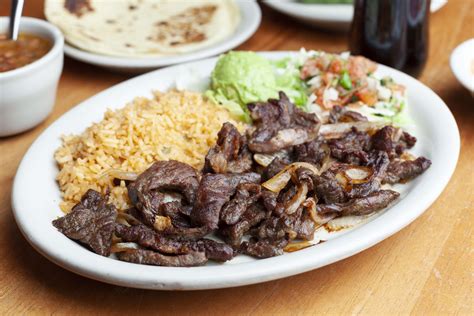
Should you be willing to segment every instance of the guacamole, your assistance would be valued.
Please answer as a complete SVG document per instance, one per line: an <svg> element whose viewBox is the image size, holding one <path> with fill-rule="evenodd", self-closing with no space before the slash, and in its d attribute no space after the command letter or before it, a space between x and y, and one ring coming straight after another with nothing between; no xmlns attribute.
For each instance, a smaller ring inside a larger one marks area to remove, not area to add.
<svg viewBox="0 0 474 316"><path fill-rule="evenodd" d="M289 75L289 72L282 71L280 63L271 62L262 56L250 51L233 51L220 56L211 75L211 81L210 88L206 93L207 97L216 103L225 106L234 117L250 123L250 118L246 106L249 102L266 101L270 98L277 98L280 90L286 92L292 101L300 105L304 104L306 100L306 94L303 90L299 91L295 91L295 89L303 89L303 84L299 78L299 70L295 75Z"/></svg>

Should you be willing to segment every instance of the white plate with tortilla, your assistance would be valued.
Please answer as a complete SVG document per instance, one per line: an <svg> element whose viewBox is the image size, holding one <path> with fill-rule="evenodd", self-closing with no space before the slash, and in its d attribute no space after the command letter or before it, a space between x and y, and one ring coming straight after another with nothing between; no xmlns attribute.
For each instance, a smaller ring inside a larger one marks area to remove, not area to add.
<svg viewBox="0 0 474 316"><path fill-rule="evenodd" d="M322 28L340 31L345 31L349 29L352 20L353 12L353 4L307 4L297 0L264 0L265 4L282 13L290 16L304 23ZM447 0L431 0L431 12L437 11L447 3Z"/></svg>
<svg viewBox="0 0 474 316"><path fill-rule="evenodd" d="M195 0L174 2L169 0L147 1L120 0L116 2L98 1L93 0L84 2L88 5L78 5L76 1L56 0L48 0L45 4L45 14L48 20L59 27L63 31L66 41L64 50L66 55L77 60L121 72L144 72L161 67L204 58L216 55L229 50L241 44L254 34L261 22L261 11L255 0Z"/></svg>
<svg viewBox="0 0 474 316"><path fill-rule="evenodd" d="M454 118L445 103L429 88L415 79L399 71L380 65L376 73L389 76L406 87L410 113L416 127L414 135L419 139L412 154L425 156L432 160L432 166L422 175L398 189L402 196L395 205L382 211L363 225L339 233L335 238L302 250L267 259L255 259L240 255L224 264L217 264L188 268L162 267L133 264L98 255L64 236L52 225L52 221L63 214L58 206L62 198L55 178L59 170L53 157L56 150L61 144L60 135L83 132L91 123L101 121L107 108L117 109L138 96L151 96L151 90L166 91L175 86L176 79L186 71L196 74L205 86L217 58L203 60L159 70L128 80L102 92L71 109L44 131L28 150L20 164L13 184L12 203L15 219L23 235L36 250L61 267L86 277L113 284L131 287L161 290L186 290L224 288L264 282L309 271L349 257L374 245L397 232L415 220L434 202L444 189L455 170L460 148L459 132ZM261 54L271 59L279 59L297 52L272 52Z"/></svg>

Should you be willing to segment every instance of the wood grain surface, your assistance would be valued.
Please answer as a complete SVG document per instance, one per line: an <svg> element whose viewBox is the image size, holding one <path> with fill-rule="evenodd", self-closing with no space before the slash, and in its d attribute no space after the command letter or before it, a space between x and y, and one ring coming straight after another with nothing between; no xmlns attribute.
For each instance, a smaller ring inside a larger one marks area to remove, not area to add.
<svg viewBox="0 0 474 316"><path fill-rule="evenodd" d="M23 238L13 219L10 198L12 181L21 158L34 139L50 124L73 106L108 87L127 79L129 75L113 73L66 58L53 113L46 121L30 131L12 137L0 139L0 314L151 314L207 314L212 315L235 314L291 315L340 314L385 315L411 314L422 315L473 314L473 243L472 234L474 203L474 99L456 80L449 67L449 55L455 46L474 36L474 0L450 0L446 6L431 16L429 61L420 80L430 87L448 104L458 123L462 140L460 157L455 174L446 189L433 205L418 219L400 232L362 253L323 268L285 279L249 286L229 289L188 292L168 292L140 290L109 285L84 278L60 268L37 253ZM302 47L338 52L348 49L346 35L321 31L303 25L262 5L263 20L258 32L238 49L249 50L296 50ZM26 4L25 15L44 18L42 1L29 0ZM1 0L0 15L8 15L7 0Z"/></svg>

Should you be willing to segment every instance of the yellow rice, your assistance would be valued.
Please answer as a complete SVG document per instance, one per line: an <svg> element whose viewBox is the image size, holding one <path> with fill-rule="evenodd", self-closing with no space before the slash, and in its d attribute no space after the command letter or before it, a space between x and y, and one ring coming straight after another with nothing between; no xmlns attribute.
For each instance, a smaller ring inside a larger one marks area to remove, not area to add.
<svg viewBox="0 0 474 316"><path fill-rule="evenodd" d="M66 135L62 137L63 143L54 156L60 170L57 177L63 200L60 205L61 209L66 212L75 204L80 201L81 196L89 189L94 189L103 193L109 188L111 192L111 201L120 209L126 209L129 205L125 184L122 180L119 186L113 186L113 180L103 174L108 170L115 169L140 173L157 160L179 160L199 169L203 166L204 158L209 148L214 145L219 130L224 122L228 121L232 123L242 132L245 128L244 124L235 122L225 109L206 100L201 94L173 90L165 93L155 92L153 99L139 97L119 110L107 110L102 121L93 124L80 135Z"/></svg>

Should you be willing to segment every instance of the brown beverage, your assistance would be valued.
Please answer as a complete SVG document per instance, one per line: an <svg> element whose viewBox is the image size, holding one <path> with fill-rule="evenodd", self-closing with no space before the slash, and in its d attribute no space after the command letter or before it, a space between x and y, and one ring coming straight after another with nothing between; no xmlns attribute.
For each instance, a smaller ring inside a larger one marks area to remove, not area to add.
<svg viewBox="0 0 474 316"><path fill-rule="evenodd" d="M427 59L428 49L428 33L430 0L354 0L354 15L350 35L350 49L352 54L362 55L381 63L401 70L413 76L418 76L421 72Z"/></svg>

